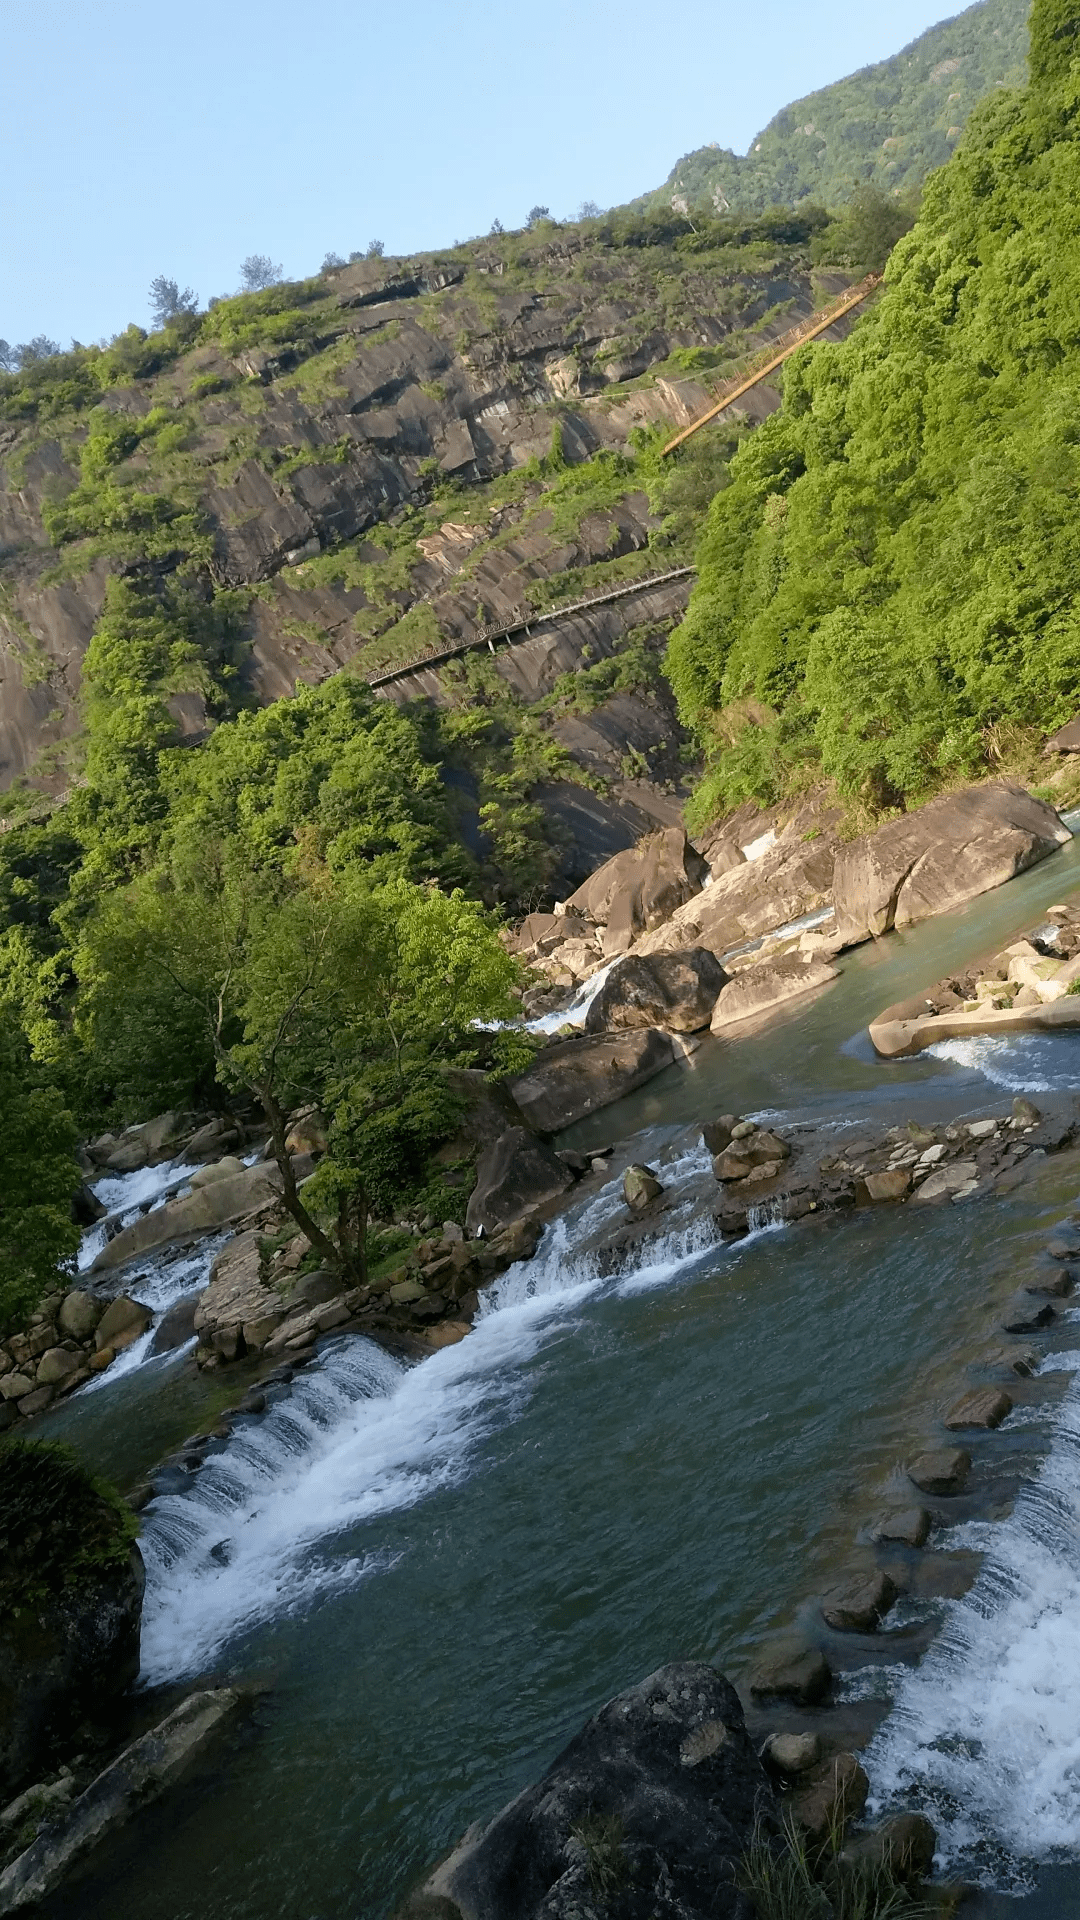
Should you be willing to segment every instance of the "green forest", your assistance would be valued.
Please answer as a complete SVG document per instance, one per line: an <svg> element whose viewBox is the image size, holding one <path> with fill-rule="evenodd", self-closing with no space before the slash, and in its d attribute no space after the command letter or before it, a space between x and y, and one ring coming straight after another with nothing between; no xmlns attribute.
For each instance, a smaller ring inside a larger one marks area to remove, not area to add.
<svg viewBox="0 0 1080 1920"><path fill-rule="evenodd" d="M27 814L0 837L0 1321L25 1316L72 1250L77 1135L174 1105L199 1107L240 1095L260 1108L281 1148L289 1108L318 1099L330 1122L330 1149L299 1213L320 1252L351 1269L362 1263L365 1216L425 1190L431 1146L454 1130L448 1067L471 1061L498 1071L523 1059L521 1034L480 1031L513 1016L518 971L497 937L503 912L543 896L550 852L530 787L558 770L549 741L472 667L472 702L443 712L384 704L348 672L260 710L245 710L234 665L247 595L207 582L202 524L181 480L151 492L132 484L130 421L94 406L113 371L85 352L10 380L7 408L88 409L79 486L55 503L49 530L59 556L86 544L120 562L83 666L83 767L64 805ZM871 814L912 804L947 782L992 771L1080 706L1079 538L1080 436L1080 15L1064 0L1040 0L1032 20L1030 88L996 92L974 115L954 157L928 182L918 223L894 245L882 298L844 344L805 348L787 365L782 409L752 434L720 427L667 466L647 436L615 478L647 487L672 539L701 528L698 587L668 649L667 672L707 765L690 813L701 824L750 796L767 803L824 779ZM307 310L296 288L232 303L198 324L298 328ZM218 724L199 748L177 746L170 693L200 687ZM468 852L448 765L471 768L487 853ZM614 470L608 455L570 475L555 450L544 480L589 499ZM182 341L133 339L113 354L169 355ZM588 670L605 688L641 667L631 658ZM862 199L851 214L882 237L882 201ZM170 428L152 409L137 426L144 450Z"/></svg>
<svg viewBox="0 0 1080 1920"><path fill-rule="evenodd" d="M1029 0L983 0L951 19L939 23L897 54L788 105L754 138L745 156L713 144L682 157L661 189L647 198L647 204L671 204L673 194L693 206L706 202L747 215L779 203L794 206L807 198L836 207L858 186L869 184L890 195L916 192L929 172L947 162L974 107L994 89L1024 83Z"/></svg>
<svg viewBox="0 0 1080 1920"><path fill-rule="evenodd" d="M993 95L974 115L956 156L927 183L919 223L894 247L881 300L844 344L800 351L785 368L784 405L741 447L709 512L699 551L699 580L685 620L671 640L666 664L683 713L710 758L693 805L698 821L749 796L768 801L826 775L846 795L877 809L916 802L942 783L999 768L1035 729L1042 735L1080 705L1080 544L1077 533L1080 366L1080 65L1076 61L1077 18L1064 0L1042 0L1032 18L1031 87Z"/></svg>

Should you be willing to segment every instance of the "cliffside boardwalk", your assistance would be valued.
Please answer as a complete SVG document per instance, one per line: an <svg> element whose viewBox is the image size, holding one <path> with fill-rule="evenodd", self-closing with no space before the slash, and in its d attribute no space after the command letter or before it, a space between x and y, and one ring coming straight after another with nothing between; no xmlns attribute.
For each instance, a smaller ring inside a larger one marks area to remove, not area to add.
<svg viewBox="0 0 1080 1920"><path fill-rule="evenodd" d="M661 451L665 457L741 396L759 383L782 364L797 348L826 331L830 326L863 303L880 286L882 275L872 273L822 313L801 322L783 335L764 352L770 357L750 371L736 375L717 390L712 406L666 443Z"/></svg>
<svg viewBox="0 0 1080 1920"><path fill-rule="evenodd" d="M368 684L377 690L420 669L434 667L486 646L494 653L496 641L519 634L530 637L534 629L550 622L693 574L696 570L689 564L657 573L653 573L559 606L522 614L509 624L480 628L470 639L420 655L368 677Z"/></svg>

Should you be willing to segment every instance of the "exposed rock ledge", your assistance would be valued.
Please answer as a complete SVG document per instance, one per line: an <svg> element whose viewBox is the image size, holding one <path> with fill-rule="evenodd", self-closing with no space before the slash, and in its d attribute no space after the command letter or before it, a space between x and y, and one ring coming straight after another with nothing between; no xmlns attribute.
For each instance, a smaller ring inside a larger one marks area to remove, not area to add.
<svg viewBox="0 0 1080 1920"><path fill-rule="evenodd" d="M878 1054L888 1058L917 1053L942 1040L983 1035L1057 1031L1080 1027L1080 904L1075 900L1051 907L1042 921L1023 936L959 974L942 979L922 993L886 1008L869 1026L869 1036Z"/></svg>

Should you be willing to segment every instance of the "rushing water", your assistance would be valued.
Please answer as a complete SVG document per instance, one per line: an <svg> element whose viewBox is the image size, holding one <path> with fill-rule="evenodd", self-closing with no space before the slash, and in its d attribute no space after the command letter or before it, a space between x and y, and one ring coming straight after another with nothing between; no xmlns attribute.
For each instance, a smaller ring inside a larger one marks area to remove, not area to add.
<svg viewBox="0 0 1080 1920"><path fill-rule="evenodd" d="M161 1805L51 1912L77 1920L324 1920L382 1915L459 1832L537 1775L596 1704L667 1658L702 1656L739 1673L760 1636L827 1580L902 1458L923 1435L987 1334L1020 1248L1035 1246L1077 1191L1075 1160L1066 1155L1013 1195L983 1206L873 1212L791 1228L769 1223L737 1246L718 1246L688 1205L641 1263L604 1278L581 1248L619 1205L617 1179L548 1230L537 1258L502 1277L469 1340L407 1368L364 1341L332 1341L260 1419L241 1420L185 1491L158 1498L144 1514L146 1679L169 1683L212 1672L270 1682L226 1764ZM986 1571L965 1601L922 1606L945 1627L917 1672L898 1669L898 1703L877 1734L873 1774L882 1791L934 1803L953 1858L989 1862L1000 1885L1055 1848L1080 1853L1075 1784L1080 1565L1075 1538L1080 1412L1071 1396L1015 1435L1032 1480L1009 1521L989 1530ZM574 1131L579 1139L615 1138L689 1192L702 1118L723 1109L836 1119L1000 1111L1014 1086L1080 1087L1080 1038L963 1043L975 1051L883 1065L861 1033L871 1013L1025 924L1080 879L1080 857L1071 849L965 913L844 957L845 977L756 1035L706 1044L681 1068ZM95 1465L160 1452L161 1405L197 1424L189 1361L136 1372L66 1406L56 1422Z"/></svg>

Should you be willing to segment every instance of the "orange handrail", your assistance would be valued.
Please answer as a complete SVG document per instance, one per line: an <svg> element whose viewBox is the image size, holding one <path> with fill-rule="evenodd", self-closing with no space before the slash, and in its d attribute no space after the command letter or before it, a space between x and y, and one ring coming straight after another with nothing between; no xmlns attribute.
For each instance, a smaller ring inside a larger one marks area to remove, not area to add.
<svg viewBox="0 0 1080 1920"><path fill-rule="evenodd" d="M771 355L767 362L748 374L744 373L735 376L719 389L711 406L670 440L662 449L662 456L666 456L779 366L800 346L827 330L831 325L865 301L881 283L881 274L871 274L855 289L851 290L823 314L811 317L788 331L768 351Z"/></svg>

